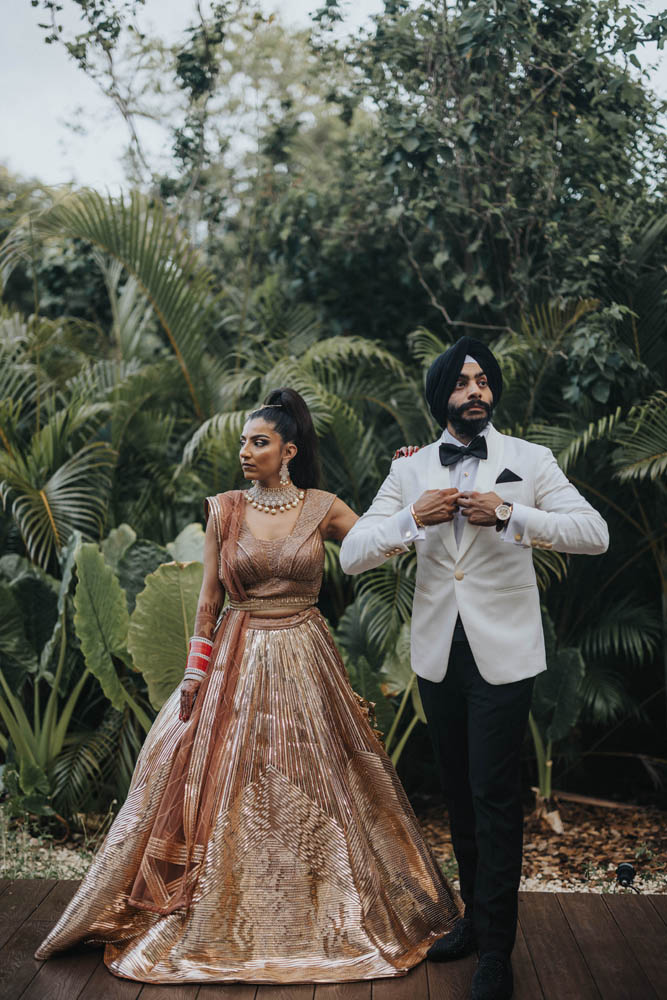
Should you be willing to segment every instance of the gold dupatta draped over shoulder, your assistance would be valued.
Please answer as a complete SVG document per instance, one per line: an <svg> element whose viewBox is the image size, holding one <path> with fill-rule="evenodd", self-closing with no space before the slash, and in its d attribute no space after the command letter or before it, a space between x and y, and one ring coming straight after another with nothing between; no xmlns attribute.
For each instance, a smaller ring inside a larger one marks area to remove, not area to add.
<svg viewBox="0 0 667 1000"><path fill-rule="evenodd" d="M234 698L250 615L248 611L228 609L223 615L214 639L210 669L198 692L194 708L175 751L171 768L129 901L131 905L165 915L189 905L198 878L224 790L219 765L233 713ZM219 553L219 576L231 601L238 604L246 600L246 594L238 577L236 553L239 535L245 514L245 501L240 490L205 499L206 518L213 517Z"/></svg>

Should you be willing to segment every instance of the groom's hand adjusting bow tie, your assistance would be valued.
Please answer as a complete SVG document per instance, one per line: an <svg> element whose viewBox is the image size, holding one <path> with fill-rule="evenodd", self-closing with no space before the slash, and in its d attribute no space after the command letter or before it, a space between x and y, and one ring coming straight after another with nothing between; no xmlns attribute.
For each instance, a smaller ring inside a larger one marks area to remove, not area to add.
<svg viewBox="0 0 667 1000"><path fill-rule="evenodd" d="M459 446L449 443L441 443L439 449L440 461L443 466L450 466L467 457L473 457L481 459L486 459L488 454L486 439L481 436L477 436L472 440L468 446Z"/></svg>

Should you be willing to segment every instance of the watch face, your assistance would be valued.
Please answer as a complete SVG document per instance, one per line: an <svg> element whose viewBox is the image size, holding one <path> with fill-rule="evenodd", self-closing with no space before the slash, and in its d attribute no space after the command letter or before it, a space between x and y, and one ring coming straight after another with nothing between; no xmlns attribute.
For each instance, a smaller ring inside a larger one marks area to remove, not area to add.
<svg viewBox="0 0 667 1000"><path fill-rule="evenodd" d="M504 521L509 519L511 512L511 508L508 504L502 503L495 509L495 513L498 520Z"/></svg>

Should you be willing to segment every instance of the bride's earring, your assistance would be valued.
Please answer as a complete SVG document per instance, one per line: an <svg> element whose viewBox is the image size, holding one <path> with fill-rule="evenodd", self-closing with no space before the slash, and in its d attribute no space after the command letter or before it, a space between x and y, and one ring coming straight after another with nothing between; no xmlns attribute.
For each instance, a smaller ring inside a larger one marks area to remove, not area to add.
<svg viewBox="0 0 667 1000"><path fill-rule="evenodd" d="M280 482L282 486L286 486L290 484L290 478L288 465L287 460L284 459L282 463L280 475Z"/></svg>

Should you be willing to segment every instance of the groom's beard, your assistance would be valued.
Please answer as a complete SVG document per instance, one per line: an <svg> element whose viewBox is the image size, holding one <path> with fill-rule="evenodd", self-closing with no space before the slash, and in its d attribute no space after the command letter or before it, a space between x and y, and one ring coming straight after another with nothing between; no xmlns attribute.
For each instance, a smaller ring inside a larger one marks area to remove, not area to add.
<svg viewBox="0 0 667 1000"><path fill-rule="evenodd" d="M473 438L487 426L492 416L493 406L482 401L478 400L465 403L458 407L448 404L448 419L458 436ZM467 410L475 406L482 407L485 411L484 416L470 417L465 416Z"/></svg>

